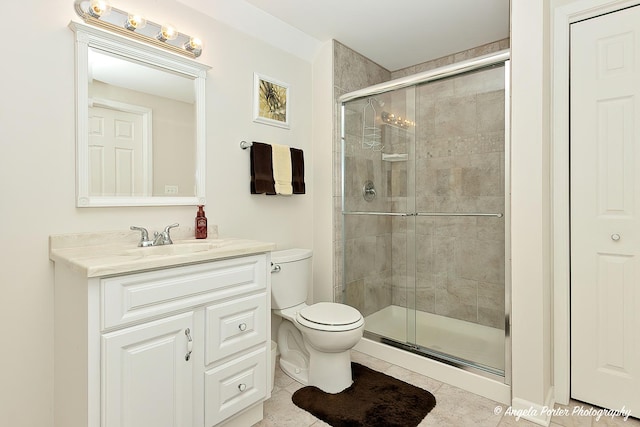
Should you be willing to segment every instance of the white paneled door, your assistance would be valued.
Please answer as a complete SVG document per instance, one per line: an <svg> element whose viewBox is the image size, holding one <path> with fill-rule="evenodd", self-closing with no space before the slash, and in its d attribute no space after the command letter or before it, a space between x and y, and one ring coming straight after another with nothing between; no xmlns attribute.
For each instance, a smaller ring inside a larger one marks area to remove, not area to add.
<svg viewBox="0 0 640 427"><path fill-rule="evenodd" d="M94 105L89 108L89 191L91 196L150 196L149 163L149 146L145 130L145 115L137 112L132 112Z"/></svg>
<svg viewBox="0 0 640 427"><path fill-rule="evenodd" d="M570 102L571 259L571 398L608 408L631 410L634 417L640 416L640 5L576 23L571 25Z"/></svg>

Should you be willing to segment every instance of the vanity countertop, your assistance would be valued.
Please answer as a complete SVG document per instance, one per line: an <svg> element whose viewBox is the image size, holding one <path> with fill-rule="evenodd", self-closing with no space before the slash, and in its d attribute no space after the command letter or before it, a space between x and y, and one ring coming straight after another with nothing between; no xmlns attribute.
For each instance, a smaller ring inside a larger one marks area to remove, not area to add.
<svg viewBox="0 0 640 427"><path fill-rule="evenodd" d="M63 263L89 277L98 277L129 273L145 270L170 267L233 257L269 252L276 248L275 243L233 238L214 238L198 240L175 234L173 245L147 247L143 248L136 245L140 233L125 232L106 232L102 233L88 233L53 235L49 237L49 258L56 263Z"/></svg>

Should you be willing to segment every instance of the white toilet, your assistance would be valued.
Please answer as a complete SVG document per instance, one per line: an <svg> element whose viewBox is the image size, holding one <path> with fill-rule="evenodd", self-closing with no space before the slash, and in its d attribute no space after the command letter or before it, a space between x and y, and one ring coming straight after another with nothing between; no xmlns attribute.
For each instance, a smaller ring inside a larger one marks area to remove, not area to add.
<svg viewBox="0 0 640 427"><path fill-rule="evenodd" d="M306 249L290 249L272 252L272 312L282 318L278 331L277 341L280 352L280 366L285 373L302 384L315 386L328 393L337 393L349 387L352 383L350 349L358 343L362 336L364 327L364 319L358 310L344 304L324 302L317 303L310 306L306 304L308 286L311 282L311 251Z"/></svg>

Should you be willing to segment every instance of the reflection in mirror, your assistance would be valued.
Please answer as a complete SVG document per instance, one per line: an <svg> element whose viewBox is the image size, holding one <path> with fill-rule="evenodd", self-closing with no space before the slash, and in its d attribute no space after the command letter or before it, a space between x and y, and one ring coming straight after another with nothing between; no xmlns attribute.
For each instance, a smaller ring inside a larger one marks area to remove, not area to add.
<svg viewBox="0 0 640 427"><path fill-rule="evenodd" d="M204 110L204 81L208 67L196 62L96 28L73 22L69 26L76 32L77 96L77 203L78 207L95 206L128 206L204 204L204 151L205 147Z"/></svg>
<svg viewBox="0 0 640 427"><path fill-rule="evenodd" d="M193 78L157 69L148 65L117 57L90 47L88 56L89 132L89 196L195 196L195 150L196 146L195 123L195 91Z"/></svg>

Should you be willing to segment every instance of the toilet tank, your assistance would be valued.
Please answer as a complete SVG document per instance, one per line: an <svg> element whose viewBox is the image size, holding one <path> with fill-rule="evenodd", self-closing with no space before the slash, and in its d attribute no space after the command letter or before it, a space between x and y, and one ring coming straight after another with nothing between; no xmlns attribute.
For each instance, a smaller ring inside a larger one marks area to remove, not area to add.
<svg viewBox="0 0 640 427"><path fill-rule="evenodd" d="M308 286L309 288L312 278L312 266L311 261L312 251L308 249L301 249L297 248L271 252L271 259L272 264L271 283L272 288L271 293L272 309L285 309L306 302Z"/></svg>

